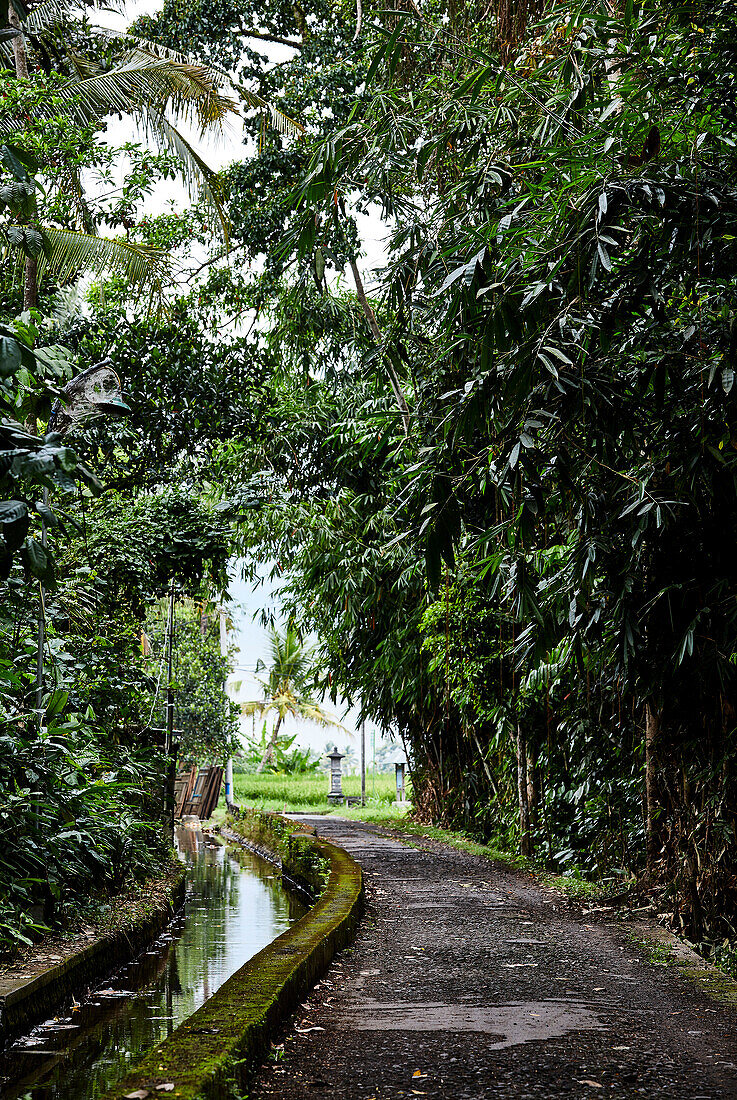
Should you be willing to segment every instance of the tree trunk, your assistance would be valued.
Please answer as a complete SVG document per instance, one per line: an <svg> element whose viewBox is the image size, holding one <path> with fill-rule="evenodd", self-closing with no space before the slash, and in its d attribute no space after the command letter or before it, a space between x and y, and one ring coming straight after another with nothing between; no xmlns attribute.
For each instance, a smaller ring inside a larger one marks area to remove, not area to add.
<svg viewBox="0 0 737 1100"><path fill-rule="evenodd" d="M27 79L29 74L28 72L27 55L24 36L22 34L12 39L13 45L13 52L15 61L16 77L23 79ZM12 1L13 0L9 0L8 9L8 26L21 31L21 25L20 18Z"/></svg>
<svg viewBox="0 0 737 1100"><path fill-rule="evenodd" d="M529 858L533 853L528 790L527 751L526 740L519 723L517 729L517 771L519 802L520 826L520 854Z"/></svg>
<svg viewBox="0 0 737 1100"><path fill-rule="evenodd" d="M257 768L257 774L262 773L265 766L273 761L275 747L277 743L279 730L282 722L282 717L280 714L272 731L270 739L265 752Z"/></svg>
<svg viewBox="0 0 737 1100"><path fill-rule="evenodd" d="M645 771L647 862L648 870L653 871L657 855L657 839L655 821L658 805L655 753L655 746L660 731L661 717L660 712L650 699L646 705L645 740Z"/></svg>
<svg viewBox="0 0 737 1100"><path fill-rule="evenodd" d="M38 264L36 257L27 257L25 262L24 281L23 308L27 310L36 307L38 300L37 272ZM16 77L20 79L28 79L29 73L26 47L24 36L21 34L12 40L15 65ZM20 19L12 0L9 1L8 8L8 24L17 30L21 29Z"/></svg>
<svg viewBox="0 0 737 1100"><path fill-rule="evenodd" d="M528 750L527 757L527 792L528 804L531 822L533 826L537 826L538 822L538 796L537 787L536 758L534 750Z"/></svg>

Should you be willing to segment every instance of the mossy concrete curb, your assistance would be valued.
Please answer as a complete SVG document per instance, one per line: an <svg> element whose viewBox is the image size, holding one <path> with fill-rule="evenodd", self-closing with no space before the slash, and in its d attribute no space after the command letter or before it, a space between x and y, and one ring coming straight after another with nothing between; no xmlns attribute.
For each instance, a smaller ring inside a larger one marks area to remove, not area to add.
<svg viewBox="0 0 737 1100"><path fill-rule="evenodd" d="M172 873L165 898L146 912L134 918L124 926L103 934L88 945L59 963L29 978L12 978L0 979L0 1040L4 1040L44 1019L74 994L82 991L92 983L106 975L116 966L131 959L146 947L166 926L184 902L185 886L185 870L183 866Z"/></svg>
<svg viewBox="0 0 737 1100"><path fill-rule="evenodd" d="M325 971L336 953L352 939L360 917L363 900L363 886L360 868L344 850L313 837L300 837L300 844L310 844L314 858L328 861L329 881L311 911L238 970L219 990L166 1040L154 1047L130 1074L105 1096L105 1100L119 1100L133 1093L139 1097L166 1095L182 1100L219 1100L236 1095L263 1058L281 1022L291 1013ZM173 1089L158 1093L161 1085L174 1085Z"/></svg>
<svg viewBox="0 0 737 1100"><path fill-rule="evenodd" d="M638 921L626 923L623 927L630 937L645 950L651 965L675 968L684 978L713 1000L732 1007L737 1007L737 981L698 954L694 949L670 931L658 925Z"/></svg>

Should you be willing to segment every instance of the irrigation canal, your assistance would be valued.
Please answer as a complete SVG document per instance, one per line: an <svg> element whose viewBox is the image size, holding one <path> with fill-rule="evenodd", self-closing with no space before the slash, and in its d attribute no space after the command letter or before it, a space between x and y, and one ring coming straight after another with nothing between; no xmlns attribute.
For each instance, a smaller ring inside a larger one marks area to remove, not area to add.
<svg viewBox="0 0 737 1100"><path fill-rule="evenodd" d="M0 1056L0 1095L3 1100L86 1100L104 1093L150 1048L169 1035L249 959L306 912L302 902L283 888L276 868L244 849L223 846L205 833L178 828L176 837L177 849L187 868L188 886L186 912L172 923L147 951L106 980L80 1005L74 1005L18 1040Z"/></svg>

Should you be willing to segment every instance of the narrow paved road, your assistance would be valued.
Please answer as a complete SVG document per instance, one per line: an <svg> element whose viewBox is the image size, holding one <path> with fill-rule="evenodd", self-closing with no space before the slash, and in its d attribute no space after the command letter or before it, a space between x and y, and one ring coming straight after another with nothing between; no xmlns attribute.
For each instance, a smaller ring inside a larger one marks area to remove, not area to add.
<svg viewBox="0 0 737 1100"><path fill-rule="evenodd" d="M677 972L647 963L621 929L573 918L556 897L524 876L428 841L419 852L356 822L313 818L318 834L346 848L361 864L366 880L367 908L354 947L342 953L300 1011L249 1093L250 1100L365 1100L423 1096L453 1100L594 1097L706 1100L737 1097L737 1011L712 1002Z"/></svg>

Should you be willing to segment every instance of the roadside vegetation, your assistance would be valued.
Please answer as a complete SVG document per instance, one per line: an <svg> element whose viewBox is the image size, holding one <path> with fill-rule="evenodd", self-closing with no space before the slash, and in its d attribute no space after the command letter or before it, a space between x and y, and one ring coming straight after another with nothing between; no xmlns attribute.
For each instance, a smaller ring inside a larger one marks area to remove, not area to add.
<svg viewBox="0 0 737 1100"><path fill-rule="evenodd" d="M164 831L165 778L162 614L172 585L185 621L194 598L200 607L196 636L179 650L176 671L182 679L180 718L199 706L196 749L224 753L235 721L225 711L219 640L208 644L208 611L227 587L226 565L230 550L224 522L211 505L169 476L168 455L154 446L151 417L124 427L114 415L139 411L146 399L139 389L124 402L112 372L74 394L64 389L72 378L106 359L106 339L95 340L100 283L94 283L86 306L78 287L93 278L110 280L110 301L122 312L143 308L152 321L166 283L174 242L127 231L155 182L181 174L204 183L212 177L172 126L178 114L216 127L232 108L205 67L153 54L148 46L93 29L74 5L11 4L0 38L3 95L0 105L0 408L0 735L2 746L0 773L0 953L31 942L51 928L73 928L78 921L104 920L115 894L165 873L172 853ZM118 149L102 140L109 115L129 114L162 140L163 150L129 142ZM218 701L218 723L203 732L206 691ZM140 461L148 470L145 481L123 475ZM208 648L217 655L213 674L207 680ZM192 730L184 728L185 750L192 744Z"/></svg>

